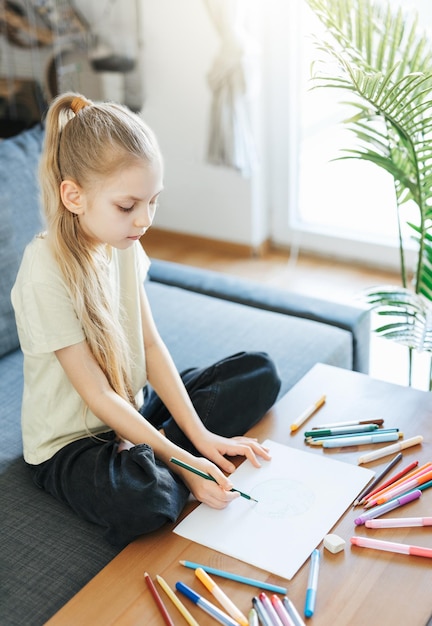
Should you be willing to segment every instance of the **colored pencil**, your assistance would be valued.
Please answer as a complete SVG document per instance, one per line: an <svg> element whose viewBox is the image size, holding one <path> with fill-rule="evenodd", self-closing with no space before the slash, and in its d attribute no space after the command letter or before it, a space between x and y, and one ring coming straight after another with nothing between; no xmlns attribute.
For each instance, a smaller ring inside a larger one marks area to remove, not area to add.
<svg viewBox="0 0 432 626"><path fill-rule="evenodd" d="M422 493L419 489L415 489L388 502L372 508L362 514L357 518L354 521L356 525L364 524L366 520L378 517L394 509L405 505L421 497Z"/></svg>
<svg viewBox="0 0 432 626"><path fill-rule="evenodd" d="M367 499L365 495L359 503L362 504L368 499L369 499L374 495L389 486L393 484L398 480L404 476L405 476L414 469L418 466L419 461L414 461L409 464L399 472L392 476L380 486L373 489L367 494ZM402 455L400 452L397 456Z"/></svg>
<svg viewBox="0 0 432 626"><path fill-rule="evenodd" d="M161 576L157 575L156 578L157 581L169 598L184 618L187 623L191 626L199 626L199 624L181 601L167 583Z"/></svg>
<svg viewBox="0 0 432 626"><path fill-rule="evenodd" d="M205 473L194 467L172 456L169 461L207 480L210 480L214 482L217 482L215 478L209 474ZM237 489L233 488L229 491L238 493L244 498L255 502L259 502L253 498L249 495Z"/></svg>
<svg viewBox="0 0 432 626"><path fill-rule="evenodd" d="M363 491L359 494L354 502L354 506L360 503L365 496L372 492L372 491L381 481L383 477L387 475L390 470L401 460L403 456L401 452L399 452L384 468L373 480Z"/></svg>
<svg viewBox="0 0 432 626"><path fill-rule="evenodd" d="M168 612L166 607L153 582L147 572L145 572L144 577L148 587L159 610L163 619L168 626L175 626L175 625Z"/></svg>
<svg viewBox="0 0 432 626"><path fill-rule="evenodd" d="M432 467L432 463L427 463L418 468L412 471L386 487L384 487L380 490L371 496L367 498L365 504L364 503L365 508L369 508L378 504L379 499L385 496L391 492L395 489L399 487L407 484L414 479L423 475L430 472Z"/></svg>
<svg viewBox="0 0 432 626"><path fill-rule="evenodd" d="M432 480L432 470L421 475L415 477L408 481L403 483L398 486L377 498L376 501L377 505L383 504L413 489L415 489L420 485L429 481Z"/></svg>

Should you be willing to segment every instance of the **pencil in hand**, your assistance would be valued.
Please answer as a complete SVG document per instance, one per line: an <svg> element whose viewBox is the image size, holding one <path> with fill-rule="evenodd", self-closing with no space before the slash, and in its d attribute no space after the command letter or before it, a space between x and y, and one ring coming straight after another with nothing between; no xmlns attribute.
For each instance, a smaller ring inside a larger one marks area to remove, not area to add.
<svg viewBox="0 0 432 626"><path fill-rule="evenodd" d="M209 474L205 473L198 469L172 456L169 461L207 480L210 480L214 482L217 482L214 477ZM241 497L242 497L251 501L258 502L258 501L249 495L233 487L230 491L239 493Z"/></svg>

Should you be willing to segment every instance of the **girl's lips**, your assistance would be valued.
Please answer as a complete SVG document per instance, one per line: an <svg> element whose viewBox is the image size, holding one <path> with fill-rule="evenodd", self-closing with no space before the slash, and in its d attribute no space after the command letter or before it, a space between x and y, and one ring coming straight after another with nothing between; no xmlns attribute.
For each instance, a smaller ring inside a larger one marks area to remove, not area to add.
<svg viewBox="0 0 432 626"><path fill-rule="evenodd" d="M140 239L142 235L137 235L139 236L131 236L127 238L133 240L138 240Z"/></svg>

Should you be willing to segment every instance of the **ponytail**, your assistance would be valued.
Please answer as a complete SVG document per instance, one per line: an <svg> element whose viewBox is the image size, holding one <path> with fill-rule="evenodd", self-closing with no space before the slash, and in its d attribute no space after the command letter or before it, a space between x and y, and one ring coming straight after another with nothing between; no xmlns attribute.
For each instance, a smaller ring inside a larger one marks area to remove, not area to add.
<svg viewBox="0 0 432 626"><path fill-rule="evenodd" d="M86 190L95 178L112 174L116 170L138 160L150 162L161 160L159 149L154 135L141 119L123 106L110 103L94 103L77 93L66 93L57 97L50 106L46 120L46 133L39 174L49 243L71 297L77 315L81 322L90 349L113 389L122 397L134 405L134 396L130 380L130 368L131 358L120 320L113 312L108 272L106 261L83 230L78 217L63 205L60 193L60 185L63 180L70 179Z"/></svg>

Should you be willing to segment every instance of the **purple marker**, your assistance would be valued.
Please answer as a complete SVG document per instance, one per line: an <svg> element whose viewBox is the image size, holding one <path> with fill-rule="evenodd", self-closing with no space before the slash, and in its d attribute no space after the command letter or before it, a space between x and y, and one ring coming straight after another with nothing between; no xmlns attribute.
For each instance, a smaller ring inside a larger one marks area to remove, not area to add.
<svg viewBox="0 0 432 626"><path fill-rule="evenodd" d="M362 525L368 520L378 517L394 509L404 505L412 501L417 499L422 495L422 491L420 489L416 489L405 494L393 499L386 503L372 508L354 520L356 525Z"/></svg>

